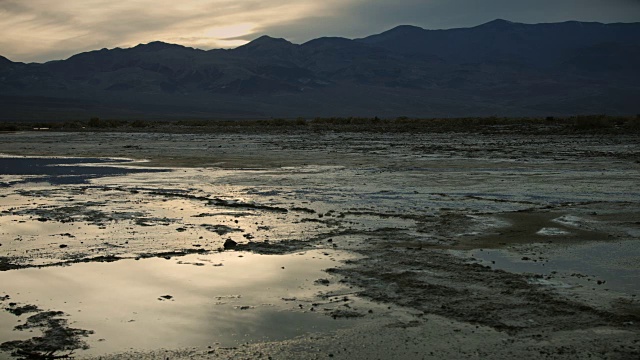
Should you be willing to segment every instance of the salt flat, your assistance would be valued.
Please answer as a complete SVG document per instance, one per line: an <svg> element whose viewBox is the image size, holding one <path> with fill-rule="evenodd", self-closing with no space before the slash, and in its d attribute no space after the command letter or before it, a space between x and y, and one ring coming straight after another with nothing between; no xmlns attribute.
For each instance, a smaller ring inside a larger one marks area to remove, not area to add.
<svg viewBox="0 0 640 360"><path fill-rule="evenodd" d="M69 347L48 343L59 356L75 349L75 357L132 358L268 358L355 358L392 357L415 358L471 357L632 358L640 352L639 307L640 169L637 134L536 135L517 133L394 133L310 131L199 133L195 130L176 132L17 132L0 134L0 268L2 307L0 338L7 357L13 351L42 351L27 340L50 328L85 330L72 333ZM56 310L34 327L34 334L13 329L19 322ZM143 330L150 340L126 343L116 335L127 329ZM161 337L183 328L191 328L185 340L166 341ZM108 301L90 301L97 288L118 295ZM216 318L225 326L202 326ZM136 305L146 309L146 314L134 314ZM105 326L99 316L112 319ZM165 322L144 321L154 317Z"/></svg>

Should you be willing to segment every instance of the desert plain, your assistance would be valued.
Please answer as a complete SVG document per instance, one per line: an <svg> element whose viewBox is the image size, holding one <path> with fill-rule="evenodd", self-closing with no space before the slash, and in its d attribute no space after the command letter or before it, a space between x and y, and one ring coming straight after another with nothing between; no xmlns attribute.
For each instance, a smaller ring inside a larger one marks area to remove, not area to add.
<svg viewBox="0 0 640 360"><path fill-rule="evenodd" d="M455 128L441 131L387 131L377 123L347 127L315 126L299 121L280 126L182 127L9 131L0 135L0 358L50 359L69 357L80 359L326 359L423 359L466 358L632 359L640 357L640 136L637 131L565 131L566 127L518 125Z"/></svg>

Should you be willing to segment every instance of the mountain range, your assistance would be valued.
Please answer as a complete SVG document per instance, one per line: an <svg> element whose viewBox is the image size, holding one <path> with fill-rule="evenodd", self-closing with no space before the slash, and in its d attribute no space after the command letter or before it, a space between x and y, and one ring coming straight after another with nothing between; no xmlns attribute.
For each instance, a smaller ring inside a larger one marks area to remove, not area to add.
<svg viewBox="0 0 640 360"><path fill-rule="evenodd" d="M547 116L604 113L609 114L638 114L640 108L640 23L622 23L608 24L572 21L559 23L526 24L496 20L475 27L444 30L431 30L405 25L374 35L358 39L323 37L298 45L282 39L263 36L235 49L202 50L158 41L129 48L105 49L81 53L64 60L25 64L0 56L0 120L85 119L92 116L111 118L247 118L340 116L419 117L504 116Z"/></svg>

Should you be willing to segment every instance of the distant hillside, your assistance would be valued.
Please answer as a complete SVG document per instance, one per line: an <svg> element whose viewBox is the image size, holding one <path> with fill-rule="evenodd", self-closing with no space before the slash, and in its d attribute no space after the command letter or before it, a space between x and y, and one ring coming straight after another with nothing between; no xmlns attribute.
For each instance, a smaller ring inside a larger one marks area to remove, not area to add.
<svg viewBox="0 0 640 360"><path fill-rule="evenodd" d="M78 54L65 60L36 64L17 63L0 56L0 119L11 120L86 118L92 116L120 118L216 118L350 116L443 116L447 117L485 115L515 116L583 114L587 113L640 114L640 23L610 24L571 22L532 25L497 20L471 28L443 30L427 30L412 26L402 26L361 39L319 38L300 45L285 40L264 36L236 49L207 51L156 41L126 49L105 49Z"/></svg>

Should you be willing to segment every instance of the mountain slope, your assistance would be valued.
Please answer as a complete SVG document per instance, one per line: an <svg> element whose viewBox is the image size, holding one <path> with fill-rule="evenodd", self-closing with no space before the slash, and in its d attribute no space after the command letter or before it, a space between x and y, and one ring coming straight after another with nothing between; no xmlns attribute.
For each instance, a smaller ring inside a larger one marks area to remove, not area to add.
<svg viewBox="0 0 640 360"><path fill-rule="evenodd" d="M319 38L300 45L285 40L264 36L233 50L202 50L156 41L126 49L105 49L78 54L67 59L39 64L16 63L0 56L0 120L85 118L89 116L118 117L199 117L384 116L562 115L580 113L639 113L640 93L640 24L606 24L573 22L529 25L497 20L472 28L444 30L427 30L413 26L402 26L361 39Z"/></svg>
<svg viewBox="0 0 640 360"><path fill-rule="evenodd" d="M453 63L512 62L529 66L544 67L556 66L579 49L602 43L640 44L640 24L605 24L570 21L562 23L540 24L520 24L498 19L482 25L471 28L444 30L429 30L408 26L400 26L383 33L357 40L364 43L381 47L401 54L424 54L435 55Z"/></svg>

